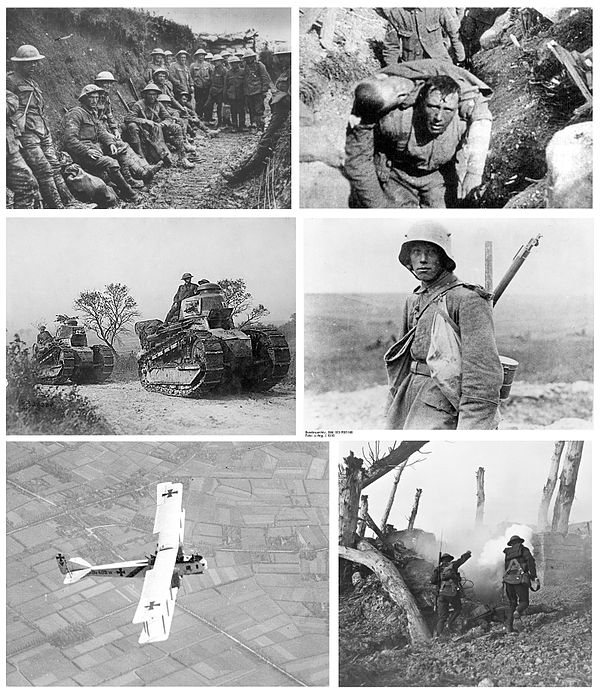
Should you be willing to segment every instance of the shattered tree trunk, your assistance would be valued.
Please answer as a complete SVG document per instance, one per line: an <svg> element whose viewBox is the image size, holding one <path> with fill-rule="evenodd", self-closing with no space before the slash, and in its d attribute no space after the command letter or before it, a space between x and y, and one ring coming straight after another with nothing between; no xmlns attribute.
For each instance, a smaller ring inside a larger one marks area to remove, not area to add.
<svg viewBox="0 0 600 694"><path fill-rule="evenodd" d="M368 473L363 480L362 488L365 488L407 460L411 455L419 450L427 441L402 441L399 446L391 451L385 456L372 465Z"/></svg>
<svg viewBox="0 0 600 694"><path fill-rule="evenodd" d="M368 495L361 495L358 524L358 530L357 528L358 535L362 538L365 534L367 524L368 508Z"/></svg>
<svg viewBox="0 0 600 694"><path fill-rule="evenodd" d="M397 469L393 480L389 498L381 520L381 528L385 529L390 512L393 505L394 500L398 484L401 476L407 464L407 460L405 463L399 466Z"/></svg>
<svg viewBox="0 0 600 694"><path fill-rule="evenodd" d="M484 517L485 493L484 483L485 471L483 467L479 467L476 474L477 492L477 501L475 521L475 526L482 526Z"/></svg>
<svg viewBox="0 0 600 694"><path fill-rule="evenodd" d="M407 618L409 635L412 642L426 642L431 640L431 634L413 596L393 562L385 557L370 544L361 539L356 550L341 546L339 550L340 557L366 566L376 574L382 585L393 601L404 610Z"/></svg>
<svg viewBox="0 0 600 694"><path fill-rule="evenodd" d="M558 494L555 501L552 524L552 531L566 535L568 531L569 518L574 497L578 473L584 441L569 441L567 449L566 456L564 460L560 477L560 482Z"/></svg>
<svg viewBox="0 0 600 694"><path fill-rule="evenodd" d="M408 530L413 530L418 510L419 503L422 492L422 489L417 488L416 491L415 498L411 512L408 524Z"/></svg>
<svg viewBox="0 0 600 694"><path fill-rule="evenodd" d="M554 452L551 461L548 477L542 492L542 496L538 512L537 531L542 532L547 531L549 526L548 517L548 512L553 494L556 486L560 461L563 452L565 441L559 441L555 443Z"/></svg>
<svg viewBox="0 0 600 694"><path fill-rule="evenodd" d="M339 471L339 544L347 546L353 546L357 527L360 496L363 475L362 470L363 460L355 457L351 450L349 457L343 458L346 465L345 469Z"/></svg>

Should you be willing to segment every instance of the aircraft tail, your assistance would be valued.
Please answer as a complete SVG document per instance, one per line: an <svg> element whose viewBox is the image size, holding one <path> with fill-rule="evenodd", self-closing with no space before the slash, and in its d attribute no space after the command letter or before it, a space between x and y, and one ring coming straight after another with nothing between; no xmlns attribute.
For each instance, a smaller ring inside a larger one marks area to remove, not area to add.
<svg viewBox="0 0 600 694"><path fill-rule="evenodd" d="M60 571L64 578L64 584L70 584L76 582L90 573L93 567L89 562L79 557L72 558L68 560L60 553L56 555L57 563Z"/></svg>

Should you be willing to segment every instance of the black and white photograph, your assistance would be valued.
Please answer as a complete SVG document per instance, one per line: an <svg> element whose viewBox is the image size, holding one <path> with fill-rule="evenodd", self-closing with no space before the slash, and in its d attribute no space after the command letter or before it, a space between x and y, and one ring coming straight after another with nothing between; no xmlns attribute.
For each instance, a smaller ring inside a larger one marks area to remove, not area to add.
<svg viewBox="0 0 600 694"><path fill-rule="evenodd" d="M295 346L296 331L295 226L293 219L191 218L142 218L128 220L91 218L9 221L7 235L7 432L12 435L126 434L131 435L210 434L296 434Z"/></svg>
<svg viewBox="0 0 600 694"><path fill-rule="evenodd" d="M339 682L342 687L592 687L592 449L589 441L455 441L355 441L339 445Z"/></svg>
<svg viewBox="0 0 600 694"><path fill-rule="evenodd" d="M522 219L425 220L421 218L372 220L367 232L361 220L305 219L304 423L306 431L502 429L592 429L593 390L593 223L583 219Z"/></svg>
<svg viewBox="0 0 600 694"><path fill-rule="evenodd" d="M592 115L592 7L569 8L538 6L510 8L474 7L365 7L302 8L299 13L300 113L300 206L306 208L592 208Z"/></svg>
<svg viewBox="0 0 600 694"><path fill-rule="evenodd" d="M9 442L7 450L7 562L7 686L130 686L314 686L328 683L328 447L321 442L101 442Z"/></svg>
<svg viewBox="0 0 600 694"><path fill-rule="evenodd" d="M291 8L229 8L22 7L6 9L7 58L7 169L8 207L15 209L209 209L270 209L291 207Z"/></svg>

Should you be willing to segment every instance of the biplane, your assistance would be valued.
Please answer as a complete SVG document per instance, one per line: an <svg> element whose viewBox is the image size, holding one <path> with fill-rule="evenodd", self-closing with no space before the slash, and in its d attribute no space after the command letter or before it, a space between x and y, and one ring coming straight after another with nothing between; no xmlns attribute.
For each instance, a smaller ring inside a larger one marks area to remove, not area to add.
<svg viewBox="0 0 600 694"><path fill-rule="evenodd" d="M94 566L80 557L68 559L61 553L57 554L56 559L65 584L72 584L88 576L113 576L127 578L144 576L144 581L138 605L132 623L144 623L139 639L140 644L166 640L169 636L177 594L184 575L203 574L207 567L207 561L199 554L184 555L183 542L185 523L185 511L182 506L182 484L158 483L157 488L157 505L153 533L158 533L157 548L154 554L144 559Z"/></svg>

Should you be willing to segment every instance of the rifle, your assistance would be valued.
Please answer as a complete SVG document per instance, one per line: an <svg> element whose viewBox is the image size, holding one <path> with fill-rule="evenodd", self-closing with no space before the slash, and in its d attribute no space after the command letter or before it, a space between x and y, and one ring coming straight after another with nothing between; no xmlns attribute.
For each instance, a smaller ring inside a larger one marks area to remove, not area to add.
<svg viewBox="0 0 600 694"><path fill-rule="evenodd" d="M118 89L116 89L117 97L118 95L119 99L124 107L127 111L130 111L130 109L126 102L121 94Z"/></svg>
<svg viewBox="0 0 600 694"><path fill-rule="evenodd" d="M493 305L495 305L523 264L533 248L539 245L539 239L543 236L539 233L536 237L532 237L527 244L521 247L514 257L510 266L502 278L493 292Z"/></svg>
<svg viewBox="0 0 600 694"><path fill-rule="evenodd" d="M128 79L128 80L132 93L134 96L137 102L138 99L139 101L139 96L131 78L130 76Z"/></svg>
<svg viewBox="0 0 600 694"><path fill-rule="evenodd" d="M439 595L441 587L441 577L439 568L441 564L442 549L443 537L443 529L440 538L440 542L438 554L438 561L436 570L437 572L436 590L436 594L434 616L435 619L434 632L437 626L438 614L439 610L438 607Z"/></svg>

